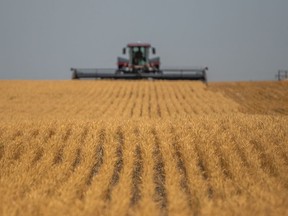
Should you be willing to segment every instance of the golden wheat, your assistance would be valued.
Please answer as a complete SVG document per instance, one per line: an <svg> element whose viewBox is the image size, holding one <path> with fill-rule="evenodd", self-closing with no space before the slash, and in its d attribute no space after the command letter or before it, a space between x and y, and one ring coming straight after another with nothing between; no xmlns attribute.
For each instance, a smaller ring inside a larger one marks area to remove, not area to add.
<svg viewBox="0 0 288 216"><path fill-rule="evenodd" d="M104 81L84 81L82 82L72 81L1 81L0 89L2 93L0 97L1 111L0 115L3 121L46 120L65 119L90 120L121 118L126 119L147 118L151 119L160 118L182 117L209 114L220 114L237 113L238 104L224 97L221 93L217 93L209 90L203 83L180 82L148 81L122 81L118 82Z"/></svg>
<svg viewBox="0 0 288 216"><path fill-rule="evenodd" d="M217 83L206 86L202 83L181 81L82 81L1 81L0 112L0 215L7 215L246 215L288 215L288 140L287 93L288 85L284 83Z"/></svg>

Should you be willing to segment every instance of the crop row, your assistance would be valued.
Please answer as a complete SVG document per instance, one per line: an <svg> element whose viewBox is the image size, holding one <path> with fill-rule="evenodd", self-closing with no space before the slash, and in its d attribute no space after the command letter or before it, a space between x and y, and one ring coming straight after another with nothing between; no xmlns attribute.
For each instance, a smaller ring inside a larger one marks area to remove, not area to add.
<svg viewBox="0 0 288 216"><path fill-rule="evenodd" d="M191 82L138 81L138 82L123 81L115 82L107 81L61 82L44 82L40 86L38 82L25 81L9 85L3 82L3 93L0 97L0 109L3 111L0 115L4 120L10 121L14 119L30 120L33 119L82 119L87 120L113 118L147 118L151 119L158 118L165 119L170 117L206 115L209 114L229 114L238 112L238 105L234 102L226 98L221 94L209 90L203 83Z"/></svg>
<svg viewBox="0 0 288 216"><path fill-rule="evenodd" d="M229 214L239 207L239 202L247 206L247 211L251 210L252 203L257 201L259 211L267 211L267 202L271 209L286 202L287 204L288 176L288 149L287 118L274 118L259 116L252 119L240 115L233 118L202 118L190 119L190 122L179 120L172 122L125 122L65 123L61 122L24 124L16 127L1 125L1 156L0 160L1 174L1 211L17 212L25 205L24 212L29 214L42 213L51 209L70 214L131 214L146 214L153 212L163 215L174 214L194 215L225 208ZM224 202L229 200L230 206L221 206ZM13 201L19 204L15 207L8 203ZM286 209L279 209L281 214ZM265 128L265 134L261 133ZM278 135L274 137L276 130Z"/></svg>

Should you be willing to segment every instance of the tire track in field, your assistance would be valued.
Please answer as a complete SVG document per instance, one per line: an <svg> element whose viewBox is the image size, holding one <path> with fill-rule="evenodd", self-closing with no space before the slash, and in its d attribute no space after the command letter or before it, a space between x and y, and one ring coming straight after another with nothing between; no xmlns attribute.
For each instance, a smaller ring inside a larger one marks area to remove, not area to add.
<svg viewBox="0 0 288 216"><path fill-rule="evenodd" d="M11 159L13 161L18 161L21 157L23 153L24 149L23 144L24 132L19 130L18 130L12 134L12 138L11 141L13 142L17 142L11 147L13 147L12 151L13 153L9 159ZM2 148L3 155L4 157L4 144ZM15 148L14 146L15 144ZM10 149L9 151L11 151Z"/></svg>
<svg viewBox="0 0 288 216"><path fill-rule="evenodd" d="M140 87L136 86L135 95L133 102L133 104L130 111L130 117L133 117L135 112L136 102L139 96L139 88Z"/></svg>
<svg viewBox="0 0 288 216"><path fill-rule="evenodd" d="M86 183L88 186L91 185L92 182L94 177L97 175L100 169L103 164L104 160L104 146L106 134L104 129L101 129L99 135L99 139L98 144L96 149L96 153L94 158L96 158L96 160L92 167L90 171L90 173L86 181Z"/></svg>
<svg viewBox="0 0 288 216"><path fill-rule="evenodd" d="M72 129L70 128L69 127L61 138L62 144L56 153L53 160L53 165L58 165L62 163L63 161L63 156L64 152L65 144L69 138L72 134Z"/></svg>
<svg viewBox="0 0 288 216"><path fill-rule="evenodd" d="M66 160L62 157L64 157L65 150L67 146L66 144L72 135L72 128L70 127L66 129L66 130L61 136L61 145L57 147L56 148L54 151L55 154L54 155L51 168L55 168L50 175L55 175L55 179L57 179L47 186L45 187L48 189L45 189L47 196L53 196L57 190L60 185L65 181L67 173L72 172L68 169L63 169L62 165L64 160ZM60 179L56 178L59 174L60 173L62 174ZM41 184L39 184L38 188L43 188L46 186L41 186Z"/></svg>
<svg viewBox="0 0 288 216"><path fill-rule="evenodd" d="M182 98L181 93L180 89L179 91L179 87L177 84L175 89L173 89L173 93L176 101L178 103L181 110L184 111L185 114L189 115L189 112L186 108L185 104L185 100L182 101L181 98ZM180 94L180 96L177 95Z"/></svg>
<svg viewBox="0 0 288 216"><path fill-rule="evenodd" d="M132 195L130 199L130 206L133 207L140 201L142 196L141 193L142 177L144 169L143 164L143 160L142 151L140 145L141 144L137 144L134 153L134 164L132 174ZM138 128L137 128L133 131L138 138L140 133Z"/></svg>
<svg viewBox="0 0 288 216"><path fill-rule="evenodd" d="M72 172L69 173L66 178L64 182L68 181L71 177L73 173L74 174L79 166L81 165L83 159L82 152L83 151L82 149L85 143L86 137L87 139L88 132L89 130L87 125L83 130L83 131L80 137L79 143L81 146L76 149L75 159L74 160L71 169ZM84 198L84 194L82 189L78 190L76 195L80 200Z"/></svg>
<svg viewBox="0 0 288 216"><path fill-rule="evenodd" d="M3 129L0 125L0 137L1 139L4 133L5 135L5 132L4 127Z"/></svg>
<svg viewBox="0 0 288 216"><path fill-rule="evenodd" d="M14 154L12 155L12 159L15 161L21 160L20 159L24 152L23 142L22 141L17 145L17 149L16 147ZM4 145L3 148L4 150Z"/></svg>
<svg viewBox="0 0 288 216"><path fill-rule="evenodd" d="M44 151L43 147L39 147L39 150L38 148L33 159L31 163L32 166L35 166L41 159L44 155Z"/></svg>
<svg viewBox="0 0 288 216"><path fill-rule="evenodd" d="M89 173L83 183L81 189L79 189L77 193L77 198L78 196L79 200L83 201L85 197L85 195L90 186L92 185L94 177L98 174L104 162L104 147L106 136L106 134L105 129L101 129L99 132L97 144L95 150L95 155L92 157L95 158L95 161L90 169Z"/></svg>
<svg viewBox="0 0 288 216"><path fill-rule="evenodd" d="M39 129L36 129L32 131L31 134L31 138L36 138L40 133Z"/></svg>
<svg viewBox="0 0 288 216"><path fill-rule="evenodd" d="M250 145L251 143L253 147L258 154L257 154L260 160L260 163L261 169L269 175L274 177L278 177L279 176L279 172L277 168L273 162L274 160L265 152L264 148L259 141L255 140L250 140Z"/></svg>
<svg viewBox="0 0 288 216"><path fill-rule="evenodd" d="M19 161L21 164L24 159L26 158L23 159L23 157L27 152L30 156L32 153L32 157L34 157L35 151L33 148L32 150L30 145L25 145L25 140L29 140L34 139L38 136L39 132L38 128L37 130L33 130L28 133L28 132L23 130L20 134L19 131L12 133L12 139L11 137L8 141L4 141L9 145L4 145L4 143L0 143L0 147L2 152L2 158L6 158L5 167L10 167L10 170L17 170L19 166L15 167L15 161ZM38 131L38 133L34 135L34 131ZM28 164L24 164L30 166L30 160Z"/></svg>
<svg viewBox="0 0 288 216"><path fill-rule="evenodd" d="M177 106L175 102L175 98L173 96L174 92L173 87L169 86L167 88L168 100L171 107L171 110L170 110L173 114L180 115L181 115L181 111L180 111L178 106Z"/></svg>
<svg viewBox="0 0 288 216"><path fill-rule="evenodd" d="M110 108L111 110L114 106L115 101L118 101L120 96L123 90L123 88L121 85L118 89L118 86L115 86L115 88L113 88L117 90L117 94L115 96L114 94L115 90L114 92L112 88L111 87L111 91L110 93L106 99L102 106L99 106L103 109L99 109L99 115L103 116L107 115L108 112L109 114ZM119 105L119 100L118 102Z"/></svg>
<svg viewBox="0 0 288 216"><path fill-rule="evenodd" d="M240 146L238 142L235 142L235 147L236 155L237 153L239 157L242 162L243 166L249 169L251 166L248 160L246 154L245 156L245 152L240 148Z"/></svg>
<svg viewBox="0 0 288 216"><path fill-rule="evenodd" d="M126 87L123 87L122 92L120 95L121 96L115 97L119 100L115 100L117 101L117 105L116 103L113 103L114 105L115 106L108 109L113 110L113 115L120 116L122 116L124 110L127 105L126 99L127 101L127 94L128 96L131 92L130 93L128 87L124 86Z"/></svg>
<svg viewBox="0 0 288 216"><path fill-rule="evenodd" d="M133 206L134 206L140 201L141 197L141 191L140 187L142 183L142 178L141 178L143 171L143 160L142 156L141 147L138 145L137 144L135 151L135 162L132 175L132 196L130 201L130 205Z"/></svg>
<svg viewBox="0 0 288 216"><path fill-rule="evenodd" d="M68 181L76 170L80 165L82 160L83 160L82 155L82 151L81 147L77 147L75 150L75 152L72 162L71 160L71 164L70 169L64 170L63 171L63 177L59 180L52 186L49 189L49 195L53 195L60 191L62 186ZM67 143L69 139L71 139L73 132L72 128L69 128L66 132L62 137L62 139L63 143L66 143ZM88 129L86 126L81 133L79 141L81 144L81 146L83 146L83 142L85 142L86 137L88 133ZM64 151L64 147L63 150L62 159L63 160ZM71 149L69 148L65 150L68 151ZM66 145L64 144L63 144L63 146Z"/></svg>
<svg viewBox="0 0 288 216"><path fill-rule="evenodd" d="M61 163L62 163L63 160L64 146L63 144L58 150L55 155L53 159L53 165L57 165Z"/></svg>
<svg viewBox="0 0 288 216"><path fill-rule="evenodd" d="M255 160L257 158L259 158L259 153L258 151L254 152L256 151L253 152L253 147L255 151L255 149L253 145L250 146L252 148L248 150L247 148L248 146L244 146L239 143L240 142L235 142L235 149L236 153L240 159L241 163L241 164L250 176L254 176L256 172L256 170L260 170L264 172L262 173L267 177L269 177L265 175L267 174L261 167L261 161L258 162L260 163L255 163ZM261 175L257 174L254 178L255 180L253 181L261 181L261 180L263 177ZM255 159L253 159L252 161L252 158L255 158ZM259 168L260 165L260 169Z"/></svg>
<svg viewBox="0 0 288 216"><path fill-rule="evenodd" d="M180 185L181 188L186 195L189 208L190 208L190 210L194 210L194 215L197 215L196 209L195 208L193 209L192 198L192 194L190 188L188 175L183 154L181 153L181 149L179 143L179 137L175 134L174 134L174 130L172 127L171 132L171 133L175 135L173 137L172 139L172 143L174 154L174 158L175 158L177 162L177 166L180 176L181 176Z"/></svg>
<svg viewBox="0 0 288 216"><path fill-rule="evenodd" d="M123 149L125 142L125 138L121 128L119 127L116 133L116 135L115 137L118 143L118 145L116 151L116 155L117 159L114 165L114 168L112 176L107 189L104 194L104 200L110 202L111 200L111 195L114 188L119 182L120 176L120 174L123 169Z"/></svg>
<svg viewBox="0 0 288 216"><path fill-rule="evenodd" d="M0 143L0 160L4 157L5 153L5 149L4 144Z"/></svg>
<svg viewBox="0 0 288 216"><path fill-rule="evenodd" d="M233 180L233 176L231 170L230 172L230 168L227 160L224 156L224 155L221 150L219 146L222 144L214 142L213 145L214 147L215 145L215 153L219 160L220 168L225 178L227 178L231 180Z"/></svg>
<svg viewBox="0 0 288 216"><path fill-rule="evenodd" d="M73 173L80 164L82 159L81 156L81 148L77 148L76 151L74 160L71 166L72 170Z"/></svg>
<svg viewBox="0 0 288 216"><path fill-rule="evenodd" d="M195 95L196 93L192 87L191 84L187 84L182 87L184 88L180 88L184 93L183 92L182 99L187 102L187 107L189 107L190 116L191 115L198 115L199 113L196 108L199 107L199 102L196 98L195 100Z"/></svg>
<svg viewBox="0 0 288 216"><path fill-rule="evenodd" d="M190 100L189 100L191 96L190 97L189 89L186 93L185 91L187 87L185 86L187 85L181 86L177 85L177 91L178 91L180 96L179 97L180 100L183 101L183 105L186 110L187 115L191 115L192 112L194 112L194 104L190 103Z"/></svg>
<svg viewBox="0 0 288 216"><path fill-rule="evenodd" d="M136 101L134 100L133 104L130 111L130 117L133 117L134 113L134 110L136 106Z"/></svg>
<svg viewBox="0 0 288 216"><path fill-rule="evenodd" d="M117 116L117 114L119 115L123 115L124 112L126 107L127 107L129 100L128 101L130 94L132 98L132 94L134 94L130 91L128 90L130 90L128 86L125 86L123 90L123 94L119 97L118 104L116 104L116 108L114 109Z"/></svg>
<svg viewBox="0 0 288 216"><path fill-rule="evenodd" d="M166 91L163 86L163 83L162 83L159 85L160 89L159 93L161 94L160 96L163 100L161 104L163 104L162 109L163 109L162 112L164 111L164 106L166 109L168 117L169 116L171 116L171 112L170 110L167 102L169 102L169 100L167 98L165 93Z"/></svg>
<svg viewBox="0 0 288 216"><path fill-rule="evenodd" d="M206 182L207 188L207 196L210 200L211 199L213 198L214 190L209 180L210 176L209 175L208 169L206 167L205 161L204 159L205 157L199 147L198 144L195 144L195 148L198 161L197 166L201 175L203 180Z"/></svg>
<svg viewBox="0 0 288 216"><path fill-rule="evenodd" d="M285 137L285 135L283 134L279 136L278 137L278 138L273 137L273 140L266 140L269 142L273 143L275 147L275 152L276 150L279 159L283 161L283 165L287 167L288 167L288 151L287 153L284 146L280 144L280 143L284 142L281 140L284 138L280 138L281 136ZM282 172L280 171L279 171L280 173Z"/></svg>
<svg viewBox="0 0 288 216"><path fill-rule="evenodd" d="M152 110L151 103L151 91L150 90L151 86L149 84L148 89L148 117L151 118L152 116L152 111L151 108Z"/></svg>
<svg viewBox="0 0 288 216"><path fill-rule="evenodd" d="M154 89L155 97L157 104L157 111L156 111L159 118L163 117L162 116L161 110L159 102L159 98L158 87L157 89L156 85L154 85Z"/></svg>
<svg viewBox="0 0 288 216"><path fill-rule="evenodd" d="M0 145L0 161L3 157L4 158L5 153L5 149L4 144L1 140ZM5 132L4 128L0 127L0 140Z"/></svg>
<svg viewBox="0 0 288 216"><path fill-rule="evenodd" d="M86 111L82 108L85 107L89 107L89 102L91 101L90 98L92 98L93 95L95 90L94 88L87 88L82 90L84 90L82 93L81 91L82 98L81 103L82 107L78 106L77 107L76 111L75 109L75 114L78 115L82 115L84 111L84 114L85 112ZM85 91L85 95L84 92ZM76 106L75 107L76 109Z"/></svg>
<svg viewBox="0 0 288 216"><path fill-rule="evenodd" d="M44 151L44 147L41 146L36 150L35 155L32 160L31 165L34 166L38 163L40 162L43 157L45 152ZM44 144L47 144L52 137L56 134L55 129L49 128L46 135L44 136L43 141Z"/></svg>
<svg viewBox="0 0 288 216"><path fill-rule="evenodd" d="M155 128L152 128L151 132L153 136L155 147L154 145L153 154L152 152L154 159L154 173L153 177L155 186L154 197L154 202L156 202L160 209L162 214L164 215L168 215L168 207L167 190L165 186L166 177L163 156L160 147L160 140L158 136Z"/></svg>
<svg viewBox="0 0 288 216"><path fill-rule="evenodd" d="M217 142L215 142L214 141L213 146L215 146L215 153L216 157L218 157L220 165L220 168L224 176L224 180L227 179L231 182L231 185L234 189L237 195L238 194L242 194L242 190L239 185L239 184L236 183L235 177L233 173L233 167L229 164L229 160L225 154L223 148L221 148L221 144Z"/></svg>
<svg viewBox="0 0 288 216"><path fill-rule="evenodd" d="M31 193L39 188L43 182L42 179L46 177L45 176L50 174L51 170L49 170L49 169L51 165L46 163L48 160L44 162L40 163L46 155L46 160L48 155L50 154L44 154L49 150L50 150L47 143L53 138L56 134L55 128L48 127L44 132L42 135L43 137L42 144L41 142L40 146L35 146L36 150L34 150L33 157L29 165L27 172L30 173L27 175L31 175L33 179L33 184L31 185L27 184L27 183L23 184L22 192L21 192L23 197L28 197ZM35 133L38 134L38 132Z"/></svg>
<svg viewBox="0 0 288 216"><path fill-rule="evenodd" d="M144 100L145 98L145 86L143 86L141 90L142 90L141 101L140 111L140 115L138 116L142 117L143 115Z"/></svg>
<svg viewBox="0 0 288 216"><path fill-rule="evenodd" d="M23 136L23 132L19 130L17 130L14 134L13 132L12 139L10 140L14 141L18 138L22 136Z"/></svg>
<svg viewBox="0 0 288 216"><path fill-rule="evenodd" d="M132 85L131 89L128 89L128 86L127 89L126 87L128 96L126 98L126 94L124 97L126 102L124 102L124 106L122 107L121 114L124 115L125 111L126 111L128 106L130 102L131 100L132 102L131 98L133 97L134 90ZM131 110L130 113L131 115Z"/></svg>

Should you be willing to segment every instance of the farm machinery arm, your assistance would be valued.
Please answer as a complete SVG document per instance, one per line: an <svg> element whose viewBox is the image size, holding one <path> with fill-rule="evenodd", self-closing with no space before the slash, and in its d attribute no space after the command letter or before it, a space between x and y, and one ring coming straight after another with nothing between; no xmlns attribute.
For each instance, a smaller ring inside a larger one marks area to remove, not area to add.
<svg viewBox="0 0 288 216"><path fill-rule="evenodd" d="M201 68L179 69L172 69L170 68L162 69L156 72L145 72L137 71L133 73L122 73L121 71L113 69L95 69L75 68L71 68L72 73L72 79L90 78L101 79L154 79L177 80L199 80L205 82L207 81L206 71L208 70L207 66L206 68Z"/></svg>

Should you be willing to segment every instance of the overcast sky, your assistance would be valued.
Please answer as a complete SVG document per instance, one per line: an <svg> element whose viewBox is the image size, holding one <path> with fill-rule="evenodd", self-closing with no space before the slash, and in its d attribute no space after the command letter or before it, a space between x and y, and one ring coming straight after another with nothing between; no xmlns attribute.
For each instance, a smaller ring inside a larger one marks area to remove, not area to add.
<svg viewBox="0 0 288 216"><path fill-rule="evenodd" d="M156 48L163 67L172 66L209 66L208 81L259 80L274 80L277 69L288 69L288 0L282 0L149 0L16 0L0 0L0 79L71 79L70 67L103 67L112 68L116 67L116 57L121 54L121 50L129 42L141 41L151 43Z"/></svg>

